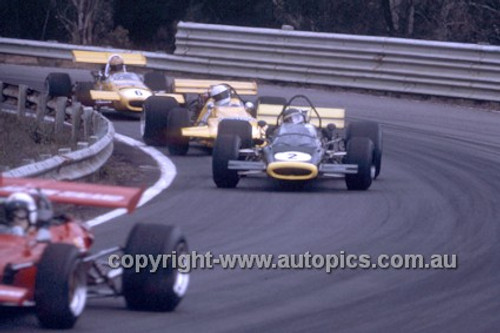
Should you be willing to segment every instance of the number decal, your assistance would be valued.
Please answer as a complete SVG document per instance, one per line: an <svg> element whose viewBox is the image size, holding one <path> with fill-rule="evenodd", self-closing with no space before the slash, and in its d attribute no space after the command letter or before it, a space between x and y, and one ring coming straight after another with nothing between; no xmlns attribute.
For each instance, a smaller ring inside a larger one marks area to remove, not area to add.
<svg viewBox="0 0 500 333"><path fill-rule="evenodd" d="M276 153L274 157L278 161L303 162L308 161L313 157L311 155L306 153L293 151L288 151L290 152L286 152Z"/></svg>

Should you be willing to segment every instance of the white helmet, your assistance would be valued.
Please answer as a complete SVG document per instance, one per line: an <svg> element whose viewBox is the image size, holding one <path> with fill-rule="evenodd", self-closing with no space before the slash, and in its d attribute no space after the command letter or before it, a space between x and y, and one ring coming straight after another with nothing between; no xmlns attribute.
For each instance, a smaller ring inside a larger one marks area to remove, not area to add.
<svg viewBox="0 0 500 333"><path fill-rule="evenodd" d="M231 97L231 91L229 86L223 84L219 84L219 85L212 86L210 90L210 97L214 98L215 105L219 106L220 105L227 105L230 103Z"/></svg>
<svg viewBox="0 0 500 333"><path fill-rule="evenodd" d="M109 70L114 72L123 71L125 70L124 60L123 59L120 55L116 54L113 55L108 58Z"/></svg>
<svg viewBox="0 0 500 333"><path fill-rule="evenodd" d="M10 195L6 200L4 204L5 212L6 219L9 224L13 223L15 217L20 217L17 215L20 211L24 211L27 215L29 223L33 225L36 224L38 215L37 212L37 206L34 198L30 194L22 192L17 192Z"/></svg>

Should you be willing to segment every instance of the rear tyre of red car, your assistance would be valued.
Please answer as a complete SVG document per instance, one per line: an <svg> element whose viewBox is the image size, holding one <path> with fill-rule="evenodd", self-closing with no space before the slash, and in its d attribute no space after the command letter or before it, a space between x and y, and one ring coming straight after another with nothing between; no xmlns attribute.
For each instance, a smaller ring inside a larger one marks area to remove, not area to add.
<svg viewBox="0 0 500 333"><path fill-rule="evenodd" d="M72 88L70 76L66 73L49 73L45 80L45 90L50 97L71 97L72 93Z"/></svg>
<svg viewBox="0 0 500 333"><path fill-rule="evenodd" d="M222 188L235 188L238 183L240 178L236 170L230 170L227 163L231 160L237 160L239 155L239 151L241 144L240 136L220 134L216 138L213 150L212 163L212 169L213 179L217 187Z"/></svg>
<svg viewBox="0 0 500 333"><path fill-rule="evenodd" d="M35 310L41 325L48 328L65 329L73 327L77 320L84 310L87 296L87 278L85 266L82 262L80 251L74 246L69 244L55 243L49 243L45 249L37 268L35 287Z"/></svg>
<svg viewBox="0 0 500 333"><path fill-rule="evenodd" d="M374 145L370 139L365 137L354 137L347 143L347 154L345 160L345 164L354 164L358 165L358 174L346 174L345 178L347 187L350 190L367 190L371 185L373 177L374 177L375 169L373 162Z"/></svg>
<svg viewBox="0 0 500 333"><path fill-rule="evenodd" d="M143 112L141 113L140 124L140 129L143 140L147 145L160 146L165 146L167 143L167 126L169 118L169 112L180 105L178 103L174 98L165 96L151 96L146 99L143 105Z"/></svg>
<svg viewBox="0 0 500 333"><path fill-rule="evenodd" d="M152 255L154 259L159 255L167 255L175 252L177 259L173 261L171 257L167 260L163 260L155 272L152 263L148 261L149 265L138 272L133 268L124 269L123 276L123 293L128 308L133 310L154 311L173 311L184 297L189 284L189 272L182 273L186 266L182 267L179 255L188 253L187 241L178 227L156 224L136 224L129 234L124 251L124 255Z"/></svg>
<svg viewBox="0 0 500 333"><path fill-rule="evenodd" d="M167 138L167 146L171 155L184 155L188 152L189 146L189 137L182 136L181 129L184 127L189 127L190 125L189 114L186 108L176 107L169 112L166 132Z"/></svg>

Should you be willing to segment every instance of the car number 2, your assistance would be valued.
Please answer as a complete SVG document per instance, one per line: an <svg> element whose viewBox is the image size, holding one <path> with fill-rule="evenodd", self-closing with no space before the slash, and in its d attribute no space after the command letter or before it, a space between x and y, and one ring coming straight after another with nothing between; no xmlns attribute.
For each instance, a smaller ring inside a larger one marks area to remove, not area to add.
<svg viewBox="0 0 500 333"><path fill-rule="evenodd" d="M311 155L310 155L306 153L293 151L288 151L290 152L283 152L275 154L275 159L281 161L293 161L297 162L304 161L308 161L311 159Z"/></svg>

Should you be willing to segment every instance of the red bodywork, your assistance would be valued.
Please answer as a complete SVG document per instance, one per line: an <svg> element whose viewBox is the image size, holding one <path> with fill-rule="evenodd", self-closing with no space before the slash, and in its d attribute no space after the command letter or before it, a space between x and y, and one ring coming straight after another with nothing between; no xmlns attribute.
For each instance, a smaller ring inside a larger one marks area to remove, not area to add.
<svg viewBox="0 0 500 333"><path fill-rule="evenodd" d="M36 265L39 261L47 244L46 242L36 242L37 230L30 230L26 236L20 236L5 234L0 234L0 305L15 305L20 306L33 304L36 273ZM12 193L21 191L28 192L40 190L53 202L66 203L115 208L127 208L130 213L136 206L142 194L143 190L139 188L135 188L77 183L40 179L6 178L0 177L0 196L6 196ZM83 222L69 218L49 227L51 242L56 243L66 243L74 245L84 253L88 252L93 242L93 235ZM22 267L13 273L11 267Z"/></svg>

